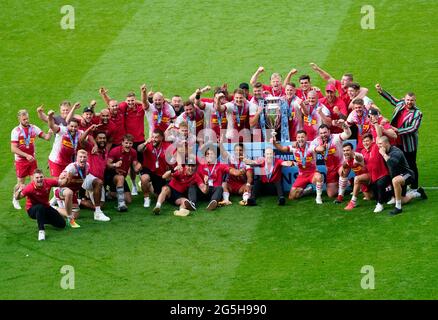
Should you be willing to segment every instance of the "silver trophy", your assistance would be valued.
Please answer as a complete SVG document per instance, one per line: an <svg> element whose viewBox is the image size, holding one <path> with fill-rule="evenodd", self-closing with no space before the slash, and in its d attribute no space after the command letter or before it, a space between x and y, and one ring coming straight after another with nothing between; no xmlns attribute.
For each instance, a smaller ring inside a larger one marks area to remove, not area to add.
<svg viewBox="0 0 438 320"><path fill-rule="evenodd" d="M271 136L275 136L276 134L276 129L278 129L281 125L280 121L281 117L280 105L281 101L279 97L275 97L271 96L272 97L267 97L265 101L265 117L266 127L271 130Z"/></svg>

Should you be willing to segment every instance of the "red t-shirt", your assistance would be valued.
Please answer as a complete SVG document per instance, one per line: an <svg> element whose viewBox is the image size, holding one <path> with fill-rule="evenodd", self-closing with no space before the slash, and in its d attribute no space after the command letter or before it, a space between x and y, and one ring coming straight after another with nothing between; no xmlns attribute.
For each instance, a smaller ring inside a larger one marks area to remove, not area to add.
<svg viewBox="0 0 438 320"><path fill-rule="evenodd" d="M370 128L372 134L373 136L375 142L377 138L377 133L374 125L371 124ZM383 124L383 129L387 130L392 128L389 122L386 122L384 126ZM397 139L391 138L388 137L391 145L395 145L397 141ZM379 117L378 122L378 124L381 124L383 117Z"/></svg>
<svg viewBox="0 0 438 320"><path fill-rule="evenodd" d="M185 193L191 185L196 184L200 187L203 183L203 182L200 176L195 172L195 173L191 175L187 175L186 170L187 169L183 168L183 171L177 171L172 174L172 177L169 183L169 186L173 188L175 190L181 193Z"/></svg>
<svg viewBox="0 0 438 320"><path fill-rule="evenodd" d="M49 202L49 198L50 192L52 187L58 186L58 182L56 179L52 179L44 178L43 181L43 186L38 189L33 181L26 186L21 192L23 196L27 197L26 204L26 210L29 210L33 206L39 204L43 204L46 208L50 206Z"/></svg>
<svg viewBox="0 0 438 320"><path fill-rule="evenodd" d="M377 181L379 179L389 174L385 161L379 152L379 148L378 148L377 144L373 143L373 144L370 148L370 153L367 164L367 168L370 174L371 182L373 183Z"/></svg>
<svg viewBox="0 0 438 320"><path fill-rule="evenodd" d="M124 111L119 108L119 110L115 116L113 113L110 113L109 123L108 127L109 137L106 138L110 138L113 144L120 145L126 132L125 127L125 122Z"/></svg>
<svg viewBox="0 0 438 320"><path fill-rule="evenodd" d="M117 173L122 175L126 177L127 173L130 168L132 163L137 160L137 152L132 148L127 152L123 151L123 146L119 146L114 148L109 152L108 159L110 159L115 163L121 160L122 160L122 164L121 167L115 169Z"/></svg>
<svg viewBox="0 0 438 320"><path fill-rule="evenodd" d="M131 134L134 138L133 142L144 142L144 126L145 112L142 104L137 102L133 108L128 108L128 104L125 102L121 102L118 107L124 112L125 116L125 128L126 134Z"/></svg>
<svg viewBox="0 0 438 320"><path fill-rule="evenodd" d="M203 163L205 164L199 164L197 169L197 173L200 177L203 182L204 180L205 182L204 177L208 177L207 186L212 187L218 187L222 185L224 175L228 173L229 173L229 167L223 163L209 164Z"/></svg>
<svg viewBox="0 0 438 320"><path fill-rule="evenodd" d="M86 131L91 125L95 124L99 124L100 122L100 118L95 115L94 114L90 122L81 121L79 121L78 129L84 131ZM86 124L84 125L83 126L83 122Z"/></svg>
<svg viewBox="0 0 438 320"><path fill-rule="evenodd" d="M351 100L347 92L347 89L342 88L342 85L340 81L336 79L335 83L335 87L338 92L339 96L343 101L345 104L347 108L347 113L348 111L348 107L351 101Z"/></svg>
<svg viewBox="0 0 438 320"><path fill-rule="evenodd" d="M102 149L98 148L96 154L91 153L93 147L94 146L89 143L86 144L85 148L88 153L88 162L90 166L89 173L103 181L104 177L104 173L105 171L108 158L108 154L109 152L105 149L107 148Z"/></svg>
<svg viewBox="0 0 438 320"><path fill-rule="evenodd" d="M280 90L274 90L274 88L272 86L263 84L263 91L265 92L269 92L269 94L275 97L284 97L285 95L285 90L283 86L280 87Z"/></svg>
<svg viewBox="0 0 438 320"><path fill-rule="evenodd" d="M268 167L265 160L261 163L261 182L264 183L276 183L280 181L281 181L282 173L282 160L278 158L274 158L274 164Z"/></svg>
<svg viewBox="0 0 438 320"><path fill-rule="evenodd" d="M338 120L339 118L338 113L337 115L334 111L334 107L338 107L339 110L343 115L348 116L348 111L344 101L339 97L336 97L335 101L333 103L329 103L327 97L323 97L325 98L319 99L319 103L320 103L326 106L329 110L331 114L331 119L334 120ZM340 133L344 130L341 128L334 126L333 125L330 129L332 133Z"/></svg>
<svg viewBox="0 0 438 320"><path fill-rule="evenodd" d="M300 99L305 100L307 99L307 94L315 88L313 88L312 88L305 92L305 91L299 88L296 91L296 97L297 95ZM317 93L317 98L320 99L324 98L324 97L320 90L316 90L316 88L315 90Z"/></svg>
<svg viewBox="0 0 438 320"><path fill-rule="evenodd" d="M166 160L166 152L167 148L171 145L171 143L162 141L160 148L154 148L152 142L147 143L143 155L143 164L142 162L143 167L147 168L156 175L161 176L167 171L170 166Z"/></svg>

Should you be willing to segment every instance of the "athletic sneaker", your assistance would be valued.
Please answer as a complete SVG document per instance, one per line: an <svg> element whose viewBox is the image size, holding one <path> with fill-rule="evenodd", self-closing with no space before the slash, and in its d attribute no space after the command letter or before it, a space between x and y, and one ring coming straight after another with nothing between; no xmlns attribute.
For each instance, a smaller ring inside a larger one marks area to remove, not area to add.
<svg viewBox="0 0 438 320"><path fill-rule="evenodd" d="M138 195L137 187L136 187L134 183L132 187L131 195L134 196Z"/></svg>
<svg viewBox="0 0 438 320"><path fill-rule="evenodd" d="M401 213L402 213L402 209L399 209L395 207L390 213L390 215L397 215Z"/></svg>
<svg viewBox="0 0 438 320"><path fill-rule="evenodd" d="M150 206L150 199L151 198L148 197L144 198L144 206L145 208L149 208Z"/></svg>
<svg viewBox="0 0 438 320"><path fill-rule="evenodd" d="M13 196L12 203L14 207L16 210L20 210L22 209L20 204L18 200Z"/></svg>
<svg viewBox="0 0 438 320"><path fill-rule="evenodd" d="M216 200L211 200L206 209L210 211L214 210L216 209L218 204Z"/></svg>
<svg viewBox="0 0 438 320"><path fill-rule="evenodd" d="M280 197L278 200L278 205L283 206L285 205L285 201L286 202L284 197Z"/></svg>
<svg viewBox="0 0 438 320"><path fill-rule="evenodd" d="M375 208L373 212L375 213L379 213L383 211L384 209L383 205L379 203L377 203Z"/></svg>
<svg viewBox="0 0 438 320"><path fill-rule="evenodd" d="M39 230L38 237L38 241L46 240L45 239L45 231L43 230Z"/></svg>
<svg viewBox="0 0 438 320"><path fill-rule="evenodd" d="M342 195L338 195L336 199L333 201L335 204L339 204L343 202L343 197Z"/></svg>
<svg viewBox="0 0 438 320"><path fill-rule="evenodd" d="M105 212L99 211L95 211L94 214L94 220L99 221L103 221L105 222L110 221L110 218L103 213Z"/></svg>
<svg viewBox="0 0 438 320"><path fill-rule="evenodd" d="M320 197L316 197L315 202L316 200L316 204L323 204L322 198Z"/></svg>
<svg viewBox="0 0 438 320"><path fill-rule="evenodd" d="M189 210L194 211L196 211L196 206L194 202L187 200L185 200L184 203L185 207Z"/></svg>
<svg viewBox="0 0 438 320"><path fill-rule="evenodd" d="M186 209L182 208L181 209L174 211L174 215L176 216L180 216L185 217L189 215L190 213L190 211Z"/></svg>
<svg viewBox="0 0 438 320"><path fill-rule="evenodd" d="M428 198L423 188L421 187L420 186L417 190L418 193L420 193L422 199L424 200L428 199Z"/></svg>
<svg viewBox="0 0 438 320"><path fill-rule="evenodd" d="M395 198L393 197L392 196L391 200L390 200L386 203L389 205L395 204Z"/></svg>
<svg viewBox="0 0 438 320"><path fill-rule="evenodd" d="M69 224L71 228L80 228L80 225L76 223L75 219L73 218L68 218L68 224Z"/></svg>
<svg viewBox="0 0 438 320"><path fill-rule="evenodd" d="M129 209L128 208L124 202L123 203L119 203L117 207L115 208L120 212L125 212Z"/></svg>
<svg viewBox="0 0 438 320"><path fill-rule="evenodd" d="M241 200L240 202L239 200L239 205L244 206L245 206L247 205L247 201Z"/></svg>
<svg viewBox="0 0 438 320"><path fill-rule="evenodd" d="M218 205L221 206L225 206L232 205L232 202L231 201L227 201L223 200L219 202Z"/></svg>
<svg viewBox="0 0 438 320"><path fill-rule="evenodd" d="M256 206L256 200L254 198L250 198L247 200L247 204L245 205L250 206Z"/></svg>
<svg viewBox="0 0 438 320"><path fill-rule="evenodd" d="M350 210L354 209L357 205L356 202L352 201L349 201L348 205L343 209L346 210Z"/></svg>
<svg viewBox="0 0 438 320"><path fill-rule="evenodd" d="M160 207L154 207L153 211L154 215L160 215Z"/></svg>

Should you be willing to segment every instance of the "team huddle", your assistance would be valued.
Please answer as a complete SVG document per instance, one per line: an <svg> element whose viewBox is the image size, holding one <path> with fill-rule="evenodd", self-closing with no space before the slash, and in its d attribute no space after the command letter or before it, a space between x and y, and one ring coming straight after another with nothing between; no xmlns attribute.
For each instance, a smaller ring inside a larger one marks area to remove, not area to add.
<svg viewBox="0 0 438 320"><path fill-rule="evenodd" d="M258 79L265 69L260 66L247 83L243 83L230 94L226 84L213 89L213 98L202 97L211 87L198 88L185 102L177 95L167 98L162 93L148 91L145 84L140 87L140 99L131 91L122 103L110 97L108 89L100 88L99 93L105 105L99 113L95 109L97 103L94 99L80 114L75 114L82 106L78 103L62 102L57 116L53 110L46 112L42 106L37 108L38 117L49 125L47 133L30 123L28 110L23 109L18 112L19 125L11 131L11 150L14 154L17 179L12 202L15 209L21 209L20 199L26 197L26 211L31 218L37 220L39 241L45 239L45 223L63 229L67 224L73 228L80 227L77 221L81 208L94 209L94 219L98 221L111 221L102 210L106 202L115 200L118 212L126 212L134 196L141 192L144 198L143 205L156 215L160 214L163 203L168 202L177 206L174 215L185 216L196 210L199 200L207 200L207 211L231 204L230 195L242 197L238 204L245 206L255 206L260 195L277 196L278 205L286 205L286 198L293 201L316 192L315 203L321 206L324 186L328 197L333 198L335 203L343 203L347 187L352 186L351 198L344 209L352 210L357 206L360 192L365 200L376 200L375 213L383 211L385 203L394 204L391 215L402 213L402 205L416 198L427 199L424 189L418 186L418 171L416 161L418 142L418 131L423 115L416 105L416 95L409 91L401 100L396 98L376 84L376 91L394 107L391 118L385 118L376 103L367 97L368 89L353 81L353 75L345 73L339 81L312 62L311 68L327 82L324 92L312 85L309 74L300 76L297 85L291 81L297 70L293 68L284 79L277 72L271 75L269 84L260 83ZM47 178L37 164L35 153L35 138L50 140L54 139L48 161L51 178ZM288 194L283 189L282 167L298 168L298 174ZM263 143L263 156L251 157L251 143ZM278 107L274 124L267 108L274 102ZM317 158L323 158L326 172L318 171ZM293 160L284 161L275 154L290 153ZM28 175L32 181L25 185ZM145 137L145 122L148 129Z"/></svg>

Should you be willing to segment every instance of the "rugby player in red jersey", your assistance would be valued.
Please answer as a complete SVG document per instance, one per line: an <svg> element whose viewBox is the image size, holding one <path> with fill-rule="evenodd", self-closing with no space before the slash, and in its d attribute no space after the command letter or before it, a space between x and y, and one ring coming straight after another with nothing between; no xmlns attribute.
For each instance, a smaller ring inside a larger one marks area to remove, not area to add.
<svg viewBox="0 0 438 320"><path fill-rule="evenodd" d="M370 173L368 169L370 167L369 164L372 147L374 143L372 134L368 133L363 136L363 145L364 147L361 152L364 162L366 171L364 169L362 173L355 174L352 195L351 199L347 205L344 209L347 210L351 210L357 206L357 198L360 190L364 193L364 200L369 200L373 197L373 193L371 187L371 177Z"/></svg>
<svg viewBox="0 0 438 320"><path fill-rule="evenodd" d="M223 163L218 162L215 150L211 147L207 147L204 154L205 158L199 159L199 163L197 169L197 173L207 187L207 192L204 192L199 188L194 185L189 188L189 200L193 202L196 205L198 197L198 190L201 190L201 197L208 200L209 203L206 209L210 211L215 210L223 195L223 179L225 175L230 174L228 175L238 176L242 175L242 172Z"/></svg>
<svg viewBox="0 0 438 320"><path fill-rule="evenodd" d="M175 211L174 215L184 216L188 215L190 210L196 210L195 204L187 199L187 194L189 187L195 184L200 188L203 193L207 193L208 188L202 180L202 179L196 172L196 163L189 163L175 168L166 172L164 176L165 179L170 179L170 181L167 185L163 187L158 197L156 205L153 210L154 215L160 215L162 204L167 200L171 203L179 206L179 210Z"/></svg>
<svg viewBox="0 0 438 320"><path fill-rule="evenodd" d="M24 184L27 177L31 177L37 167L37 161L35 157L35 139L38 137L47 141L50 140L52 132L51 130L46 134L39 128L29 122L29 115L27 110L22 109L18 111L18 115L19 125L11 131L11 151L14 155L17 183L14 189L14 194L18 187ZM19 210L21 207L17 199L13 196L12 202L15 209Z"/></svg>
<svg viewBox="0 0 438 320"><path fill-rule="evenodd" d="M90 167L88 163L88 154L85 150L81 149L77 151L76 161L68 165L61 174L59 178L60 182L63 186L55 191L55 195L58 201L58 207L61 209L65 209L67 216L69 225L73 228L79 228L80 226L76 222L76 220L79 216L80 209L79 208L80 202L78 198L80 189L81 189L85 179L89 172Z"/></svg>
<svg viewBox="0 0 438 320"><path fill-rule="evenodd" d="M301 75L299 78L299 83L300 85L296 92L296 95L303 100L306 100L308 96L309 92L314 91L317 93L317 99L319 99L323 98L323 96L319 88L317 87L312 86L311 82L310 77L309 75Z"/></svg>
<svg viewBox="0 0 438 320"><path fill-rule="evenodd" d="M204 112L199 108L191 101L186 101L184 104L184 112L176 119L175 123L175 127L178 128L181 123L183 122L187 123L189 131L189 136L194 137L198 143L203 144L204 138L199 134L204 128Z"/></svg>
<svg viewBox="0 0 438 320"><path fill-rule="evenodd" d="M227 125L226 138L233 141L239 141L239 136L244 136L244 141L251 141L250 128L249 103L245 98L244 93L242 89L235 89L234 92L234 99L232 102L228 102L218 107L218 112L226 112L227 118Z"/></svg>
<svg viewBox="0 0 438 320"><path fill-rule="evenodd" d="M70 119L66 127L56 125L53 118L54 114L52 110L48 112L48 123L50 128L56 135L49 158L49 166L51 177L58 177L67 165L75 161L78 148L79 139L83 132L78 129L79 125L77 119Z"/></svg>
<svg viewBox="0 0 438 320"><path fill-rule="evenodd" d="M220 139L221 135L225 135L225 133L227 126L227 119L225 111L219 112L219 106L227 102L224 92L219 88L219 87L215 89L213 100L212 102L204 101L201 97L202 89L197 89L191 101L193 101L196 107L203 111L204 115L204 129L202 135L204 139L204 143L217 143Z"/></svg>
<svg viewBox="0 0 438 320"><path fill-rule="evenodd" d="M344 102L340 97L336 96L336 87L332 84L328 84L326 87L326 95L323 99L319 99L319 103L320 103L326 106L330 112L332 120L345 119L347 118L348 112L347 108ZM331 128L332 133L341 133L342 129L338 127Z"/></svg>
<svg viewBox="0 0 438 320"><path fill-rule="evenodd" d="M333 77L327 72L314 63L310 63L310 65L314 71L316 71L321 77L323 79L329 84L333 84L338 92L340 99L342 99L348 109L351 99L348 93L349 84L353 83L353 75L350 73L346 73L342 75L341 80L338 80ZM363 87L361 89L359 86L359 93L354 98L363 98L368 94L368 89Z"/></svg>
<svg viewBox="0 0 438 320"><path fill-rule="evenodd" d="M97 144L97 148L95 149L93 144L85 140L88 135L99 130L99 125L93 125L86 130L80 140L81 145L88 153L89 171L84 180L82 187L86 192L85 196L81 201L81 206L94 209L94 219L98 221L108 221L111 219L105 215L101 208L104 204L105 200L105 191L103 185L105 177L105 170L107 166L108 156L109 150L107 142L107 136L105 132L98 132L95 137L95 143Z"/></svg>
<svg viewBox="0 0 438 320"><path fill-rule="evenodd" d="M132 199L129 187L126 181L126 177L131 167L133 167L136 174L141 170L141 163L138 162L137 157L137 151L133 147L133 135L128 134L123 137L121 146L114 148L109 152L107 166L111 170L107 170L105 178L105 185L110 185L111 197L117 197L117 203L118 201L117 210L120 212L125 212L128 208L126 203L130 203Z"/></svg>
<svg viewBox="0 0 438 320"><path fill-rule="evenodd" d="M280 74L276 73L273 73L270 78L270 85L263 85L263 93L267 95L269 95L277 97L282 97L285 95L285 91L283 86L282 85L282 81ZM253 88L258 81L258 79L259 75L265 71L264 67L260 66L250 79L250 83Z"/></svg>
<svg viewBox="0 0 438 320"><path fill-rule="evenodd" d="M303 129L307 134L307 138L309 141L314 139L318 134L318 129L322 124L326 124L327 126L331 126L332 121L331 116L329 109L318 101L317 91L311 91L307 94L307 98L300 103L300 109L302 117Z"/></svg>
<svg viewBox="0 0 438 320"><path fill-rule="evenodd" d="M312 144L313 143L307 141L307 133L303 130L299 130L297 133L296 141L294 145L287 146L283 146L274 140L274 145L280 152L292 152L294 156L296 165L297 165L299 173L297 178L293 184L289 194L289 199L292 200L298 199L304 195L304 190L310 183L316 186L316 198L315 200L317 204L322 204L322 198L323 178L322 174L317 171L316 162L316 153Z"/></svg>
<svg viewBox="0 0 438 320"><path fill-rule="evenodd" d="M42 170L38 169L35 169L31 182L26 186L22 185L16 190L14 198L19 199L27 197L26 204L26 210L30 218L35 219L38 225L38 241L45 240L46 236L45 229L45 224L49 224L61 229L65 228L66 224L65 217L57 210L50 206L49 201L50 192L52 187L58 187L59 183L57 179L53 179L45 178Z"/></svg>
<svg viewBox="0 0 438 320"><path fill-rule="evenodd" d="M253 183L253 178L254 176L252 168L244 162L245 156L244 143L236 143L234 146L234 150L233 154L228 153L220 142L221 157L223 162L228 164L232 168L240 171L240 175L229 175L225 182L223 184L223 200L219 205L228 205L232 204L229 199L230 194L242 195L242 200L238 203L241 205L255 205L255 197L251 197L251 191Z"/></svg>
<svg viewBox="0 0 438 320"><path fill-rule="evenodd" d="M347 142L343 144L343 161L338 173L339 175L338 191L338 195L334 202L335 203L341 203L343 200L345 191L348 185L348 176L352 170L356 176L358 176L369 173L368 172L365 166L365 162L362 153L355 152L351 143Z"/></svg>
<svg viewBox="0 0 438 320"><path fill-rule="evenodd" d="M343 142L351 136L351 129L341 120L333 121L334 125L341 125L343 129L343 132L339 134L332 134L329 127L324 124L319 127L319 136L312 141L311 145L314 150L322 155L327 169L326 180L326 187L327 195L331 198L336 197L338 191L339 169L342 163L343 155L342 150Z"/></svg>
<svg viewBox="0 0 438 320"><path fill-rule="evenodd" d="M167 150L170 145L169 142L164 141L164 134L160 129L156 128L153 132L151 138L146 142L138 146L138 151L143 153L143 159L141 177L141 186L144 196L144 208L150 208L150 194L154 192L157 196L161 191L162 187L168 183L162 176L171 168L167 160Z"/></svg>
<svg viewBox="0 0 438 320"><path fill-rule="evenodd" d="M289 166L293 165L292 161L285 161L274 157L274 152L272 148L268 147L265 151L264 157L254 160L244 159L245 163L254 167L254 185L253 192L254 198L260 196L261 194L266 195L276 195L278 199L278 205L285 205L285 200L282 182L282 166Z"/></svg>

